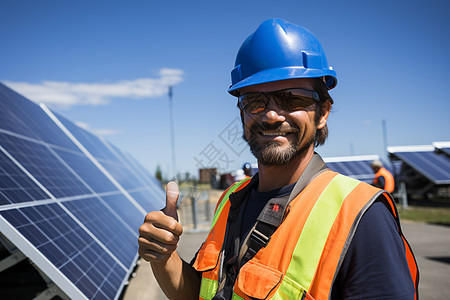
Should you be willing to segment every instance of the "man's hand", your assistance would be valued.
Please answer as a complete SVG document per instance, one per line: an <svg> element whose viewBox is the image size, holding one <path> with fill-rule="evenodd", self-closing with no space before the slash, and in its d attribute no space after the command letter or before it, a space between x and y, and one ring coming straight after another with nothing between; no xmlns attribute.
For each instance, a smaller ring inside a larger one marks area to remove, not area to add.
<svg viewBox="0 0 450 300"><path fill-rule="evenodd" d="M167 185L166 196L166 205L164 209L160 211L156 211L148 213L145 218L144 223L139 229L140 236L138 240L139 246L139 255L145 260L154 263L165 263L170 257L172 253L176 250L179 239L183 231L182 225L178 222L178 217L176 207L179 192L177 184L174 182L169 182Z"/></svg>

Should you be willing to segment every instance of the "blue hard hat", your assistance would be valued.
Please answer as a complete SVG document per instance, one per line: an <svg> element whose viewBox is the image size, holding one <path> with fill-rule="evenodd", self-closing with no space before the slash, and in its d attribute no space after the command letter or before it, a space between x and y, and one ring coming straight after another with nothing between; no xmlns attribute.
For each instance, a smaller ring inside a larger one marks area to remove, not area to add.
<svg viewBox="0 0 450 300"><path fill-rule="evenodd" d="M238 89L248 86L269 82L297 78L316 78L323 77L325 81L326 86L330 89L334 88L337 83L336 73L328 64L325 53L319 41L310 31L305 28L281 19L271 19L262 23L244 42L238 52L235 63L235 66L231 73L232 84L228 90L229 93L235 96L239 94Z"/></svg>

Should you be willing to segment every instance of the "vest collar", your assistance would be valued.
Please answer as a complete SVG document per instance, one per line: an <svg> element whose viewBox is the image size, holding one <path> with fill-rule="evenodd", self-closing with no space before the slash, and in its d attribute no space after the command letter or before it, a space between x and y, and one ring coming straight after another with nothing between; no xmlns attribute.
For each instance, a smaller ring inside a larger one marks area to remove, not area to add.
<svg viewBox="0 0 450 300"><path fill-rule="evenodd" d="M293 189L290 195L289 200L290 201L296 197L309 183L315 177L322 172L328 169L326 165L319 154L315 152L311 160L297 182ZM250 182L242 189L238 191L231 194L229 198L232 210L234 208L240 207L248 192L253 188L258 185L259 181L259 173L256 173L252 178Z"/></svg>

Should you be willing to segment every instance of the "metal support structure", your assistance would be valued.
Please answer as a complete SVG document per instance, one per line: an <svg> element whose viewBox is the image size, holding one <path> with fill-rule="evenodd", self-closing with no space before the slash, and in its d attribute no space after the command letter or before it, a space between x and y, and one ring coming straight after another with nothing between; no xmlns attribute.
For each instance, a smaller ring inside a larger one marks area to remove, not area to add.
<svg viewBox="0 0 450 300"><path fill-rule="evenodd" d="M382 127L383 137L384 149L386 155L388 145L387 134L386 120L384 118L382 121ZM389 154L390 153L387 153L387 157Z"/></svg>
<svg viewBox="0 0 450 300"><path fill-rule="evenodd" d="M206 200L205 205L205 209L206 219L208 222L211 221L211 217L210 212L211 210L209 196L206 191L203 191L203 193L202 198L203 196Z"/></svg>
<svg viewBox="0 0 450 300"><path fill-rule="evenodd" d="M190 200L187 202L181 202L186 204L184 205L180 205L180 212L182 216L184 223L190 227L185 232L201 232L208 231L210 227L212 214L210 210L211 206L209 202L209 195L208 191L199 189L197 186L190 186L184 193L183 199Z"/></svg>
<svg viewBox="0 0 450 300"><path fill-rule="evenodd" d="M60 297L55 299L70 300L72 299L66 295L50 278L33 263L30 260L30 263L38 272L46 283L47 287L44 291L40 292L33 300L51 300L56 298L54 297Z"/></svg>
<svg viewBox="0 0 450 300"><path fill-rule="evenodd" d="M197 207L197 202L199 199L199 190L196 185L191 188L190 198L191 198L192 215L194 230L198 230L198 221L197 212L198 214Z"/></svg>
<svg viewBox="0 0 450 300"><path fill-rule="evenodd" d="M408 207L408 203L407 194L406 185L404 181L401 181L400 184L398 194L400 195L402 207L403 209L407 209Z"/></svg>
<svg viewBox="0 0 450 300"><path fill-rule="evenodd" d="M70 299L58 286L53 283L52 283L48 285L47 289L42 292L34 298L32 299L35 300L51 300L56 298L54 297L59 297L55 299L70 300Z"/></svg>
<svg viewBox="0 0 450 300"><path fill-rule="evenodd" d="M197 230L198 228L197 210L197 204L196 206L197 200L197 199L193 197L191 198L192 204L192 212L193 220L194 230Z"/></svg>
<svg viewBox="0 0 450 300"><path fill-rule="evenodd" d="M2 272L9 268L26 259L26 257L22 252L17 249L11 253L10 254L9 256L5 258L0 261L0 272Z"/></svg>
<svg viewBox="0 0 450 300"><path fill-rule="evenodd" d="M50 300L55 299L56 295L58 298L56 299L69 300L71 299L43 272L30 260L28 260L30 265L34 267L38 272L47 285L47 288L38 294L33 300ZM2 272L24 260L29 259L23 253L2 234L0 232L0 244L9 251L10 255L0 261L0 272Z"/></svg>
<svg viewBox="0 0 450 300"><path fill-rule="evenodd" d="M0 261L0 272L2 272L26 259L26 257L20 250L16 248L16 246L9 241L4 235L0 233L0 246L5 248L10 254L10 255L1 260Z"/></svg>
<svg viewBox="0 0 450 300"><path fill-rule="evenodd" d="M175 147L174 131L174 127L173 120L174 122L173 113L173 103L172 99L173 95L173 90L172 86L169 86L169 92L168 90L169 100L169 106L170 120L171 136L172 156L172 171L173 179L176 179L177 176L176 171L176 166Z"/></svg>

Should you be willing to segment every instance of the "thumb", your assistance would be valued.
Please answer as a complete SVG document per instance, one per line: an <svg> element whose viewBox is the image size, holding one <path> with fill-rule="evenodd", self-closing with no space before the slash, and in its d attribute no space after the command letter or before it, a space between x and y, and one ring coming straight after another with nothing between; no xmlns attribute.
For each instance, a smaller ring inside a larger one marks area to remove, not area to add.
<svg viewBox="0 0 450 300"><path fill-rule="evenodd" d="M179 190L177 185L176 182L172 181L167 184L166 191L166 205L163 211L166 215L173 217L177 222L178 220L178 215L176 209L177 202L179 194Z"/></svg>

